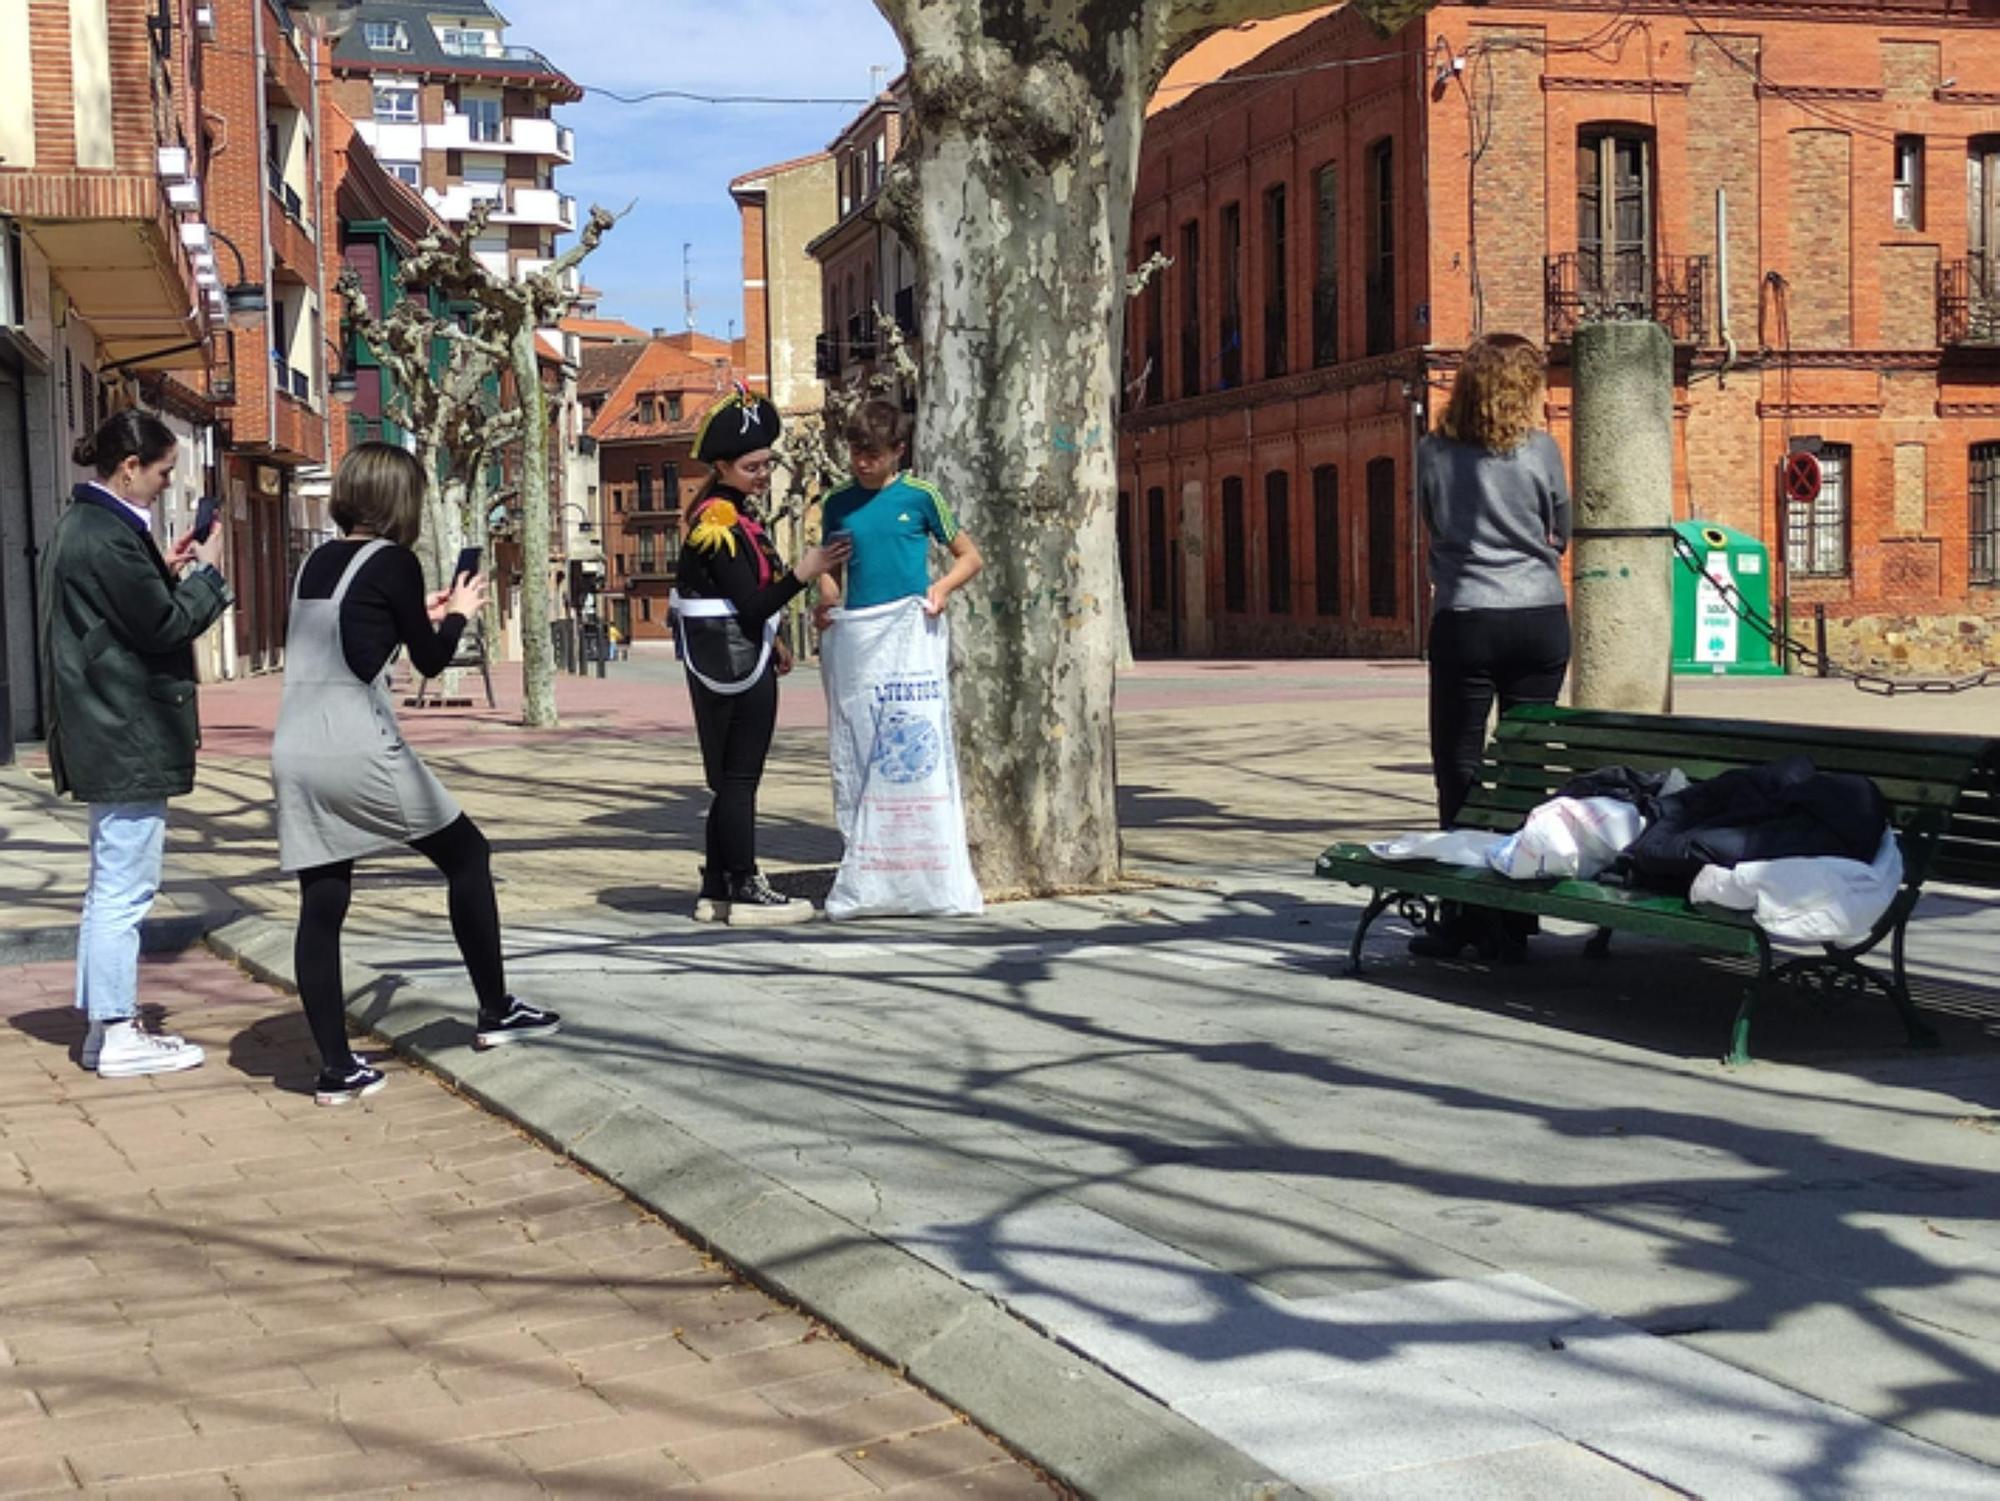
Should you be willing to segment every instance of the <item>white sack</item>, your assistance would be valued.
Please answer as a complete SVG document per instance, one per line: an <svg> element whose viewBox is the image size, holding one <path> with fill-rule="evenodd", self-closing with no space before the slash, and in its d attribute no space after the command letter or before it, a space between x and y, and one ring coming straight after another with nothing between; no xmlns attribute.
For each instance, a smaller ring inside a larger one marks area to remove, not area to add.
<svg viewBox="0 0 2000 1501"><path fill-rule="evenodd" d="M1888 831L1872 864L1838 857L1796 857L1744 862L1732 868L1708 865L1694 877L1688 900L1752 912L1757 925L1772 937L1812 943L1852 944L1865 938L1889 907L1903 882L1904 866L1894 830Z"/></svg>
<svg viewBox="0 0 2000 1501"><path fill-rule="evenodd" d="M1509 838L1489 857L1492 868L1509 878L1522 880L1560 878L1595 879L1643 830L1643 819L1636 806L1613 797L1556 798L1533 809L1520 831Z"/></svg>
<svg viewBox="0 0 2000 1501"><path fill-rule="evenodd" d="M1485 868L1493 851L1507 840L1509 836L1482 830L1459 829L1444 831L1413 831L1371 843L1366 847L1377 857L1393 861L1428 860L1459 866Z"/></svg>
<svg viewBox="0 0 2000 1501"><path fill-rule="evenodd" d="M834 920L887 915L974 915L984 906L969 860L950 708L947 628L943 616L928 616L920 596L866 609L835 611L833 627L821 637L821 667L829 708L829 743L835 813L846 851L824 910Z"/></svg>

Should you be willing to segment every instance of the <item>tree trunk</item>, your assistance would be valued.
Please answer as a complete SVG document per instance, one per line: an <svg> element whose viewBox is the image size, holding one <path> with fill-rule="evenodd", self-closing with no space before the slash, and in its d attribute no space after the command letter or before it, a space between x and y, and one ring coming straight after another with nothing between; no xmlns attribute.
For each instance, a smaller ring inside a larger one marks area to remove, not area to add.
<svg viewBox="0 0 2000 1501"><path fill-rule="evenodd" d="M983 888L996 895L1106 886L1120 874L1112 700L1122 628L1116 567L1116 402L1130 210L1154 40L1138 6L1127 26L1066 43L1005 32L1034 32L1042 23L1000 18L987 6L980 43L941 48L919 20L908 29L917 131L904 156L919 188L913 208L924 301L918 461L958 510L989 562L953 614L953 690L971 850Z"/></svg>
<svg viewBox="0 0 2000 1501"><path fill-rule="evenodd" d="M521 506L522 575L521 620L524 695L523 724L545 729L557 725L554 649L550 629L550 517L546 394L540 380L536 347L536 329L529 320L514 334L513 359L518 401L525 418L522 439Z"/></svg>

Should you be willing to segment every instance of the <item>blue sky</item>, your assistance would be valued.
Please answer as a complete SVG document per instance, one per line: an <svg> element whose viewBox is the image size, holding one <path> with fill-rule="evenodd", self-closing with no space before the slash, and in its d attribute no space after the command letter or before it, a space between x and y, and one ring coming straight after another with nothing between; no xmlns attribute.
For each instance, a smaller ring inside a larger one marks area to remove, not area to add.
<svg viewBox="0 0 2000 1501"><path fill-rule="evenodd" d="M710 106L670 100L630 106L588 95L557 113L576 130L577 163L560 171L556 182L585 209L594 201L614 210L638 202L584 267L587 281L604 292L603 312L646 327L683 327L681 244L691 242L698 327L719 336L741 326L741 241L738 215L726 184L748 170L825 148L859 106ZM901 58L895 37L868 0L501 0L510 42L537 47L578 83L630 94L666 87L716 94L866 98L873 65L898 72Z"/></svg>

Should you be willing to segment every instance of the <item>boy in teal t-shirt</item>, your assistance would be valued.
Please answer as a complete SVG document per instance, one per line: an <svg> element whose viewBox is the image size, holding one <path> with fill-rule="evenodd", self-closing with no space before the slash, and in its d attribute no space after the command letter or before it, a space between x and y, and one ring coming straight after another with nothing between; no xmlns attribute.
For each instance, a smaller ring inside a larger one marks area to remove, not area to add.
<svg viewBox="0 0 2000 1501"><path fill-rule="evenodd" d="M929 614L942 614L951 595L979 572L984 563L974 542L960 527L949 504L935 486L902 472L911 426L908 416L886 400L865 402L846 428L853 481L826 497L822 507L821 537L844 533L852 540L852 558L842 570L821 575L815 622L822 631L830 628L832 608L841 605L858 610L920 595ZM953 561L949 570L933 583L929 557L933 543L948 549Z"/></svg>

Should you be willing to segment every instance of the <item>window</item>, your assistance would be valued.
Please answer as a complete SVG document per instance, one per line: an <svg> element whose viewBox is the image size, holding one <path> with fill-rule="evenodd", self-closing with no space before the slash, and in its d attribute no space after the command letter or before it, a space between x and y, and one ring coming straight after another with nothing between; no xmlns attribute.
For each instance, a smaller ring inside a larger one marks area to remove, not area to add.
<svg viewBox="0 0 2000 1501"><path fill-rule="evenodd" d="M1795 577L1841 577L1848 573L1849 491L1851 452L1847 446L1827 444L1820 449L1821 485L1818 497L1809 504L1788 503L1787 524L1787 573Z"/></svg>
<svg viewBox="0 0 2000 1501"><path fill-rule="evenodd" d="M1314 179L1315 204L1315 268L1312 333L1314 366L1323 368L1338 363L1338 209L1336 168L1330 163L1318 169Z"/></svg>
<svg viewBox="0 0 2000 1501"><path fill-rule="evenodd" d="M1284 471L1270 471L1265 478L1265 511L1267 566L1267 610L1271 615L1284 616L1291 613L1291 573L1289 495L1289 475Z"/></svg>
<svg viewBox="0 0 2000 1501"><path fill-rule="evenodd" d="M405 26L400 22L371 21L364 23L364 40L369 50L380 51L407 52L409 48L409 39Z"/></svg>
<svg viewBox="0 0 2000 1501"><path fill-rule="evenodd" d="M640 534L637 540L638 552L638 570L643 574L651 573L657 570L657 539L655 534L649 531Z"/></svg>
<svg viewBox="0 0 2000 1501"><path fill-rule="evenodd" d="M1266 250L1266 271L1264 309L1264 375L1266 380L1281 377L1288 373L1289 319L1287 289L1287 191L1284 185L1277 185L1267 191L1264 198L1264 227Z"/></svg>
<svg viewBox="0 0 2000 1501"><path fill-rule="evenodd" d="M1143 307L1144 327L1145 399L1148 404L1156 404L1164 399L1163 339L1164 329L1164 267L1155 270L1147 285ZM1162 241L1157 236L1146 241L1144 249L1146 262L1162 254Z"/></svg>
<svg viewBox="0 0 2000 1501"><path fill-rule="evenodd" d="M1221 219L1221 265L1220 382L1221 389L1233 389L1243 384L1242 310L1242 218L1240 205L1233 203L1224 206Z"/></svg>
<svg viewBox="0 0 2000 1501"><path fill-rule="evenodd" d="M502 140L504 132L502 100L496 97L482 96L461 96L460 109L467 119L469 140L480 143L496 143Z"/></svg>
<svg viewBox="0 0 2000 1501"><path fill-rule="evenodd" d="M678 510L680 502L680 478L677 464L669 463L661 466L660 475L660 490L662 506L670 510ZM673 404L673 416L679 417L679 396L669 398Z"/></svg>
<svg viewBox="0 0 2000 1501"><path fill-rule="evenodd" d="M648 596L642 596L640 600L642 621L649 622L653 619L652 610L653 600Z"/></svg>
<svg viewBox="0 0 2000 1501"><path fill-rule="evenodd" d="M2000 584L2000 441L1973 446L1971 451L1969 539L1970 553L1970 583L1985 585Z"/></svg>
<svg viewBox="0 0 2000 1501"><path fill-rule="evenodd" d="M1920 136L1900 135L1894 141L1894 173L1892 199L1893 222L1898 228L1921 229L1923 222L1922 200L1923 186L1924 139Z"/></svg>
<svg viewBox="0 0 2000 1501"><path fill-rule="evenodd" d="M373 87L374 119L383 123L416 123L419 119L419 89L413 84L376 82Z"/></svg>
<svg viewBox="0 0 2000 1501"><path fill-rule="evenodd" d="M1617 313L1651 317L1653 280L1651 262L1652 227L1650 141L1636 129L1591 127L1580 133L1578 149L1578 241L1579 289L1591 314Z"/></svg>
<svg viewBox="0 0 2000 1501"><path fill-rule="evenodd" d="M390 175L413 187L420 186L420 164L413 162L384 162L383 167Z"/></svg>
<svg viewBox="0 0 2000 1501"><path fill-rule="evenodd" d="M1337 467L1329 464L1315 467L1312 472L1315 611L1320 618L1338 616L1340 603L1338 477Z"/></svg>
<svg viewBox="0 0 2000 1501"><path fill-rule="evenodd" d="M1393 140L1383 139L1368 149L1367 290L1367 354L1374 355L1392 352L1397 344L1395 269L1395 209Z"/></svg>
<svg viewBox="0 0 2000 1501"><path fill-rule="evenodd" d="M488 32L477 29L446 28L439 31L439 40L442 50L450 56L479 57L498 53L499 49L496 38Z"/></svg>
<svg viewBox="0 0 2000 1501"><path fill-rule="evenodd" d="M1201 329L1200 265L1200 230L1198 222L1189 222L1182 228L1180 266L1181 314L1181 395L1186 398L1200 395L1202 388L1203 343Z"/></svg>
<svg viewBox="0 0 2000 1501"><path fill-rule="evenodd" d="M637 509L642 512L651 512L654 508L653 469L650 465L641 464L635 466L635 479L637 494Z"/></svg>
<svg viewBox="0 0 2000 1501"><path fill-rule="evenodd" d="M683 420L683 401L680 393L667 393L664 399L665 421L676 422Z"/></svg>
<svg viewBox="0 0 2000 1501"><path fill-rule="evenodd" d="M1988 136L1972 140L1968 162L1968 251L1973 263L1973 295L1984 308L2000 295L2000 137Z"/></svg>
<svg viewBox="0 0 2000 1501"><path fill-rule="evenodd" d="M1147 491L1147 607L1154 612L1164 612L1170 608L1168 567L1169 551L1166 498L1164 488L1154 487Z"/></svg>
<svg viewBox="0 0 2000 1501"><path fill-rule="evenodd" d="M1398 613L1398 587L1396 465L1393 459L1384 457L1369 461L1366 472L1367 506L1367 556L1369 611L1374 618L1394 618Z"/></svg>
<svg viewBox="0 0 2000 1501"><path fill-rule="evenodd" d="M1243 483L1239 477L1228 477L1222 483L1222 526L1224 561L1224 609L1232 613L1244 613L1248 606L1247 567Z"/></svg>

